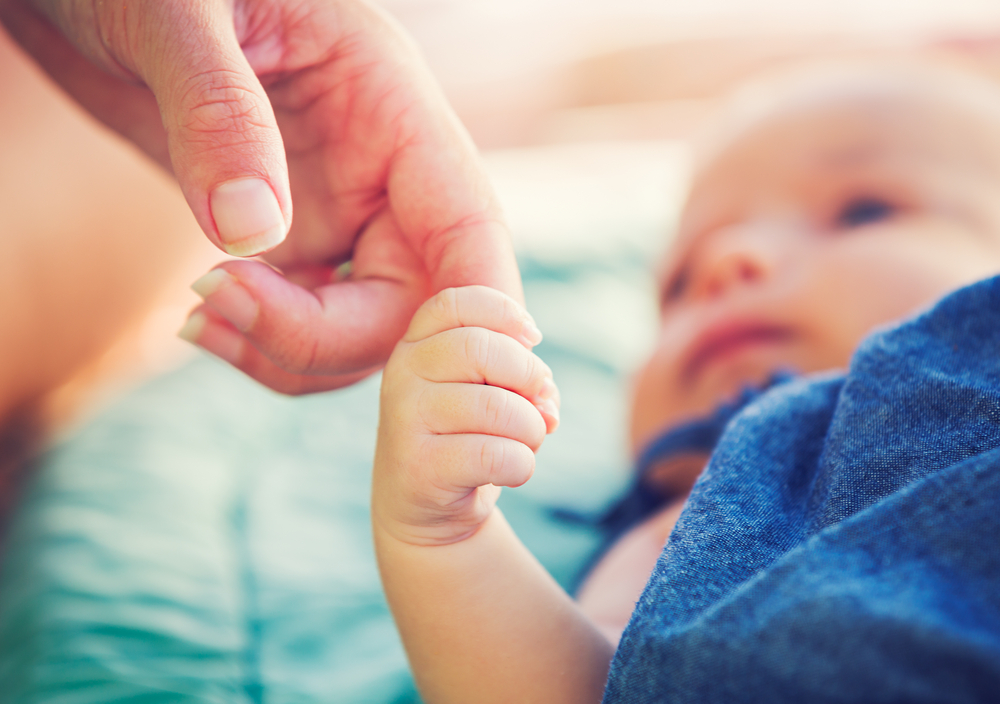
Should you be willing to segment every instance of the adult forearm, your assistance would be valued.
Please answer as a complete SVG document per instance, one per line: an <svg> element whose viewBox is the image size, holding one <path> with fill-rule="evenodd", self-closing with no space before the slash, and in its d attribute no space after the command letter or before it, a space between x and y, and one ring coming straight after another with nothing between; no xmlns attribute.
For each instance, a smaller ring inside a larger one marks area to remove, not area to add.
<svg viewBox="0 0 1000 704"><path fill-rule="evenodd" d="M614 647L584 615L518 539L499 511L495 511L474 536L455 544L440 546L416 546L401 542L375 527L375 541L385 589L423 698L434 704L478 702L534 702L579 704L600 701Z"/></svg>

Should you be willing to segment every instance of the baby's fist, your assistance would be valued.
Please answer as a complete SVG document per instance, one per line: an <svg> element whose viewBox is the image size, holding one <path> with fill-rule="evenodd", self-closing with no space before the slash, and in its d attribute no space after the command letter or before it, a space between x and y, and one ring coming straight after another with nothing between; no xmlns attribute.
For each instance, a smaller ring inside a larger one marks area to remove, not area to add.
<svg viewBox="0 0 1000 704"><path fill-rule="evenodd" d="M380 423L373 491L373 519L399 539L413 544L445 544L469 537L491 513L501 486L519 486L529 479L534 469L534 452L558 423L558 394L549 369L530 349L541 337L529 315L512 298L487 287L473 286L442 291L419 309L386 366L382 384Z"/></svg>

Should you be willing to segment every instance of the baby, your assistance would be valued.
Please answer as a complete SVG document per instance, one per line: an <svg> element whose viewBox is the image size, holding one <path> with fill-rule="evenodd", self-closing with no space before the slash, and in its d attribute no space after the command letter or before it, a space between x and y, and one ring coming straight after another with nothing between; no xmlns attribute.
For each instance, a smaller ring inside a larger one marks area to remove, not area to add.
<svg viewBox="0 0 1000 704"><path fill-rule="evenodd" d="M383 582L422 694L428 702L613 702L663 701L978 700L1000 689L1000 564L995 555L1000 428L1000 283L975 281L1000 271L1000 92L963 74L923 67L864 67L812 72L747 91L700 157L677 239L661 270L659 342L636 379L630 428L645 483L668 496L604 553L573 600L541 569L494 506L500 487L517 487L532 477L535 451L558 423L559 396L548 368L531 350L541 337L527 312L502 294L480 287L445 290L421 307L384 370L372 503L373 530ZM650 454L668 427L689 425L750 386L766 385L776 372L810 373L845 368L782 384L754 400L730 422L704 473L706 453ZM925 314L859 342L877 326L912 314L964 285Z"/></svg>

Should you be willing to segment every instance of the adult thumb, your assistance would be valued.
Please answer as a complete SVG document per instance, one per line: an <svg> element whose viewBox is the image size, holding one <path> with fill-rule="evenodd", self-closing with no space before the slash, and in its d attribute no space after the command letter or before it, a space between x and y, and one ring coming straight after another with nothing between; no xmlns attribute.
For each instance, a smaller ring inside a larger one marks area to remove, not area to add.
<svg viewBox="0 0 1000 704"><path fill-rule="evenodd" d="M135 55L136 69L155 95L166 133L171 161L178 182L198 222L211 240L230 255L246 257L263 253L283 241L291 224L292 208L285 155L282 140L269 99L242 50L235 32L231 2L196 0L166 3L154 0L138 33L144 40Z"/></svg>

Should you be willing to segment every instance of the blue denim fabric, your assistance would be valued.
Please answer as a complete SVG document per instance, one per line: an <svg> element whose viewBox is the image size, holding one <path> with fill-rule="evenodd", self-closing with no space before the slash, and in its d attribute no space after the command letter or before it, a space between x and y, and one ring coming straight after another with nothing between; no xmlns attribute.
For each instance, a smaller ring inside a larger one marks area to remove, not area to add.
<svg viewBox="0 0 1000 704"><path fill-rule="evenodd" d="M669 458L691 453L700 453L707 456L713 451L729 422L735 415L769 389L792 378L789 372L781 372L771 376L762 386L746 386L734 399L717 407L711 414L677 425L669 426L645 446L636 460L632 479L626 491L607 509L598 515L582 513L571 509L556 508L551 511L552 518L567 524L592 526L600 532L602 540L600 546L590 557L570 583L570 592L575 593L582 585L591 571L623 535L668 505L678 500L678 496L656 482L652 474L659 462Z"/></svg>
<svg viewBox="0 0 1000 704"><path fill-rule="evenodd" d="M1000 279L990 279L950 295L923 316L870 336L860 347L846 376L827 376L783 384L750 405L731 422L691 496L626 629L611 668L604 702L985 702L1000 699Z"/></svg>
<svg viewBox="0 0 1000 704"><path fill-rule="evenodd" d="M712 452L732 418L766 391L781 383L789 381L792 377L787 371L772 375L762 386L746 386L736 398L719 406L709 415L675 426L670 426L646 445L637 458L633 480L625 494L596 521L606 536L605 550L617 541L622 535L677 499L676 495L657 485L650 475L660 461L678 455L694 452L703 453L707 456Z"/></svg>

